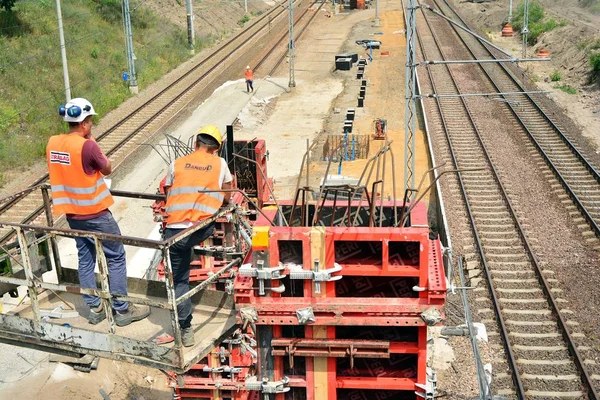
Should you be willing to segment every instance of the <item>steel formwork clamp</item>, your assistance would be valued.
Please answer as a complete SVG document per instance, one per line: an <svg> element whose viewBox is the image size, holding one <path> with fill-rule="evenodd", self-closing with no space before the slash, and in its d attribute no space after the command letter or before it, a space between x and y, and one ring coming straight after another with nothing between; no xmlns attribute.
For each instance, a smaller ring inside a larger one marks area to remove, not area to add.
<svg viewBox="0 0 600 400"><path fill-rule="evenodd" d="M279 265L275 267L264 267L264 260L257 260L255 268L250 264L243 264L239 269L239 275L242 276L251 277L259 281L259 296L265 296L265 280L275 280L284 278L288 275L282 274L286 267L283 265ZM268 288L272 291L278 293L282 293L285 288L282 284L281 286Z"/></svg>
<svg viewBox="0 0 600 400"><path fill-rule="evenodd" d="M264 395L273 394L285 393L291 390L289 385L290 379L286 376L282 379L278 381L270 381L266 378L259 382L258 377L254 376L248 378L245 382L245 386L246 390L253 391L261 391Z"/></svg>
<svg viewBox="0 0 600 400"><path fill-rule="evenodd" d="M203 372L216 373L225 373L233 375L233 374L237 374L241 373L242 369L243 368L235 367L224 366L220 367L208 367L208 366L203 368Z"/></svg>
<svg viewBox="0 0 600 400"><path fill-rule="evenodd" d="M437 389L437 376L436 372L432 369L428 367L426 370L426 384L421 384L415 383L415 386L419 389L414 393L419 397L423 398L427 400L433 400L435 397Z"/></svg>
<svg viewBox="0 0 600 400"><path fill-rule="evenodd" d="M342 279L342 276L331 276L335 273L342 271L342 267L338 263L334 263L334 267L323 270L319 270L319 260L313 260L313 270L305 270L302 265L292 264L283 264L288 269L289 273L290 279L305 279L312 280L314 283L315 294L321 294L321 282L327 282L336 281Z"/></svg>

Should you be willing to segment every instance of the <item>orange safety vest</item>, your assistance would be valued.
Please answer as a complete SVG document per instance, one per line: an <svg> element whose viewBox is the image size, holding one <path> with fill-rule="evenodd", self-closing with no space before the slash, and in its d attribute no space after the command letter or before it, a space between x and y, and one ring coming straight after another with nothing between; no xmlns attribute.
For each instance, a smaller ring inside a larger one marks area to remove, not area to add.
<svg viewBox="0 0 600 400"><path fill-rule="evenodd" d="M197 151L175 161L173 183L168 192L166 207L167 217L167 223L171 224L189 221L196 222L208 218L216 213L223 203L224 197L223 192L198 193L202 190L220 190L221 157L215 155Z"/></svg>
<svg viewBox="0 0 600 400"><path fill-rule="evenodd" d="M115 203L100 171L90 175L85 173L82 162L82 152L83 146L87 139L75 134L60 134L50 138L46 149L52 195L53 209L54 214L64 214L87 215L98 213L108 208Z"/></svg>
<svg viewBox="0 0 600 400"><path fill-rule="evenodd" d="M246 69L245 72L245 79L248 80L253 81L253 71L250 69Z"/></svg>

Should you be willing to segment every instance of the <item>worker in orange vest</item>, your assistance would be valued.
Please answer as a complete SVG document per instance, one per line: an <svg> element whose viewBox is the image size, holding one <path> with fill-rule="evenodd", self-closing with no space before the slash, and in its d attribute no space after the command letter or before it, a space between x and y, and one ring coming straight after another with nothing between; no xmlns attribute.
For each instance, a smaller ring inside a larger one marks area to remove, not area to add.
<svg viewBox="0 0 600 400"><path fill-rule="evenodd" d="M249 65L246 67L245 74L245 78L248 94L251 90L253 93L253 81L254 79L253 72Z"/></svg>
<svg viewBox="0 0 600 400"><path fill-rule="evenodd" d="M219 128L213 125L202 127L196 137L195 152L176 160L170 165L165 184L167 199L166 205L167 223L164 233L165 240L172 237L186 229L214 215L223 204L229 203L230 192L219 192L220 189L230 189L233 178L224 159L215 154L221 148L222 138ZM189 283L191 256L191 249L210 237L214 231L215 224L212 222L187 237L175 242L169 249L170 258L176 297L180 297L189 290ZM189 299L177 306L178 319L182 334L182 344L187 347L194 345L194 333L191 325L192 315L192 307L191 300ZM160 343L168 343L173 338L167 338Z"/></svg>
<svg viewBox="0 0 600 400"><path fill-rule="evenodd" d="M59 113L69 125L69 133L52 136L46 148L54 214L64 214L71 229L121 235L119 227L108 208L115 203L103 177L111 173L112 169L111 163L101 150L91 134L95 111L90 102L82 98L75 98L59 108ZM124 247L121 242L103 240L101 244L108 264L110 293L127 296L126 256ZM78 252L78 267L80 287L97 289L94 271L96 263L96 247L92 238L79 237L75 239ZM150 308L115 299L112 303L115 314L115 321L118 326L124 326L147 317L150 313ZM105 310L99 296L84 294L83 297L90 309L88 320L90 324L97 324L105 319L109 310Z"/></svg>

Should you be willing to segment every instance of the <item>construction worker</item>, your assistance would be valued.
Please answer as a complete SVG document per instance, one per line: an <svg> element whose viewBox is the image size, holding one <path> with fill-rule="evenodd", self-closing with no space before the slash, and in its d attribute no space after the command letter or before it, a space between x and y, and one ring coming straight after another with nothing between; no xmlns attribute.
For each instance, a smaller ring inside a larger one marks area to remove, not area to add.
<svg viewBox="0 0 600 400"><path fill-rule="evenodd" d="M229 203L230 192L199 192L204 191L214 191L231 188L232 177L225 160L215 154L221 147L222 137L218 127L210 125L201 128L196 137L195 152L176 160L170 165L165 184L165 188L167 196L166 208L167 216L167 225L164 233L165 239L172 237L195 224L213 216L223 204ZM210 237L214 231L214 221L189 236L178 241L169 248L176 298L189 291L189 283L191 256L191 249ZM194 333L191 325L192 315L192 307L191 300L189 299L177 306L178 318L182 334L182 341L184 346L189 347L194 345ZM173 339L168 338L161 343L167 343Z"/></svg>
<svg viewBox="0 0 600 400"><path fill-rule="evenodd" d="M121 235L119 227L108 208L115 203L102 176L110 174L112 170L111 163L101 150L92 135L93 116L97 115L91 103L84 98L75 98L59 108L59 113L69 125L69 132L51 137L46 148L54 214L64 214L71 229ZM123 243L114 241L102 241L103 250L108 263L110 293L120 295L127 295L126 255ZM90 238L79 237L75 239L78 252L78 267L80 287L97 289L94 271L96 263L96 251L94 240ZM114 299L111 304L115 312L115 321L118 326L125 326L145 318L150 314L150 308ZM90 309L88 320L90 324L97 324L105 319L109 310L105 310L103 304L98 296L84 294L83 297Z"/></svg>
<svg viewBox="0 0 600 400"><path fill-rule="evenodd" d="M245 74L245 78L248 94L251 90L253 93L253 79L254 81L253 72L248 64L247 68L246 66Z"/></svg>

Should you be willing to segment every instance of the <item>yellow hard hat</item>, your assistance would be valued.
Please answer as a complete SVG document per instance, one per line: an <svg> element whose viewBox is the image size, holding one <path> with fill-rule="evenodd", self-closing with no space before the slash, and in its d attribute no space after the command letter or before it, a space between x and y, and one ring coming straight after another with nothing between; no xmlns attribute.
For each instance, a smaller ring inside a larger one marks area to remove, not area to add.
<svg viewBox="0 0 600 400"><path fill-rule="evenodd" d="M216 140L219 147L222 142L222 136L220 131L218 127L214 125L209 125L200 129L198 133L197 140L209 145L215 143L212 139ZM213 138L209 139L208 137Z"/></svg>

